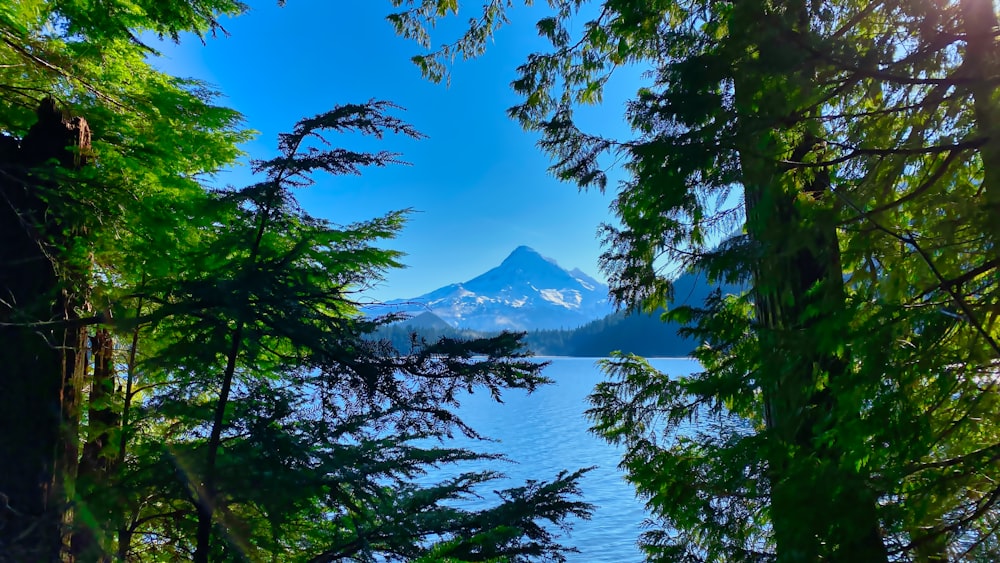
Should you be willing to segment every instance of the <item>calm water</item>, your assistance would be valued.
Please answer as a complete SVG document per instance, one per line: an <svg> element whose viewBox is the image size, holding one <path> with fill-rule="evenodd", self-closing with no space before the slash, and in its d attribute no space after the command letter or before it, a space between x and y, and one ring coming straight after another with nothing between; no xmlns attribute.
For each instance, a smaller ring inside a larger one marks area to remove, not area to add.
<svg viewBox="0 0 1000 563"><path fill-rule="evenodd" d="M488 394L479 393L465 399L459 413L476 430L499 441L495 443L478 443L473 446L476 450L504 453L518 464L498 464L491 461L489 469L498 469L509 475L510 481L499 486L492 484L488 490L517 486L527 479L550 480L561 470L598 466L581 481L585 499L598 506L591 521L577 521L571 533L563 542L580 550L580 554L570 554L569 560L575 562L637 562L643 560L635 542L641 532L645 513L641 502L635 498L634 491L617 468L621 452L587 431L589 424L583 413L588 407L586 397L603 377L592 358L558 358L545 370L545 375L556 382L531 394L509 393L504 398L504 404L497 404L489 400ZM668 374L687 374L699 368L697 362L681 359L652 360L654 366ZM483 494L490 503L496 498L491 494ZM455 439L462 445L469 445L465 439ZM466 470L488 468L465 466Z"/></svg>

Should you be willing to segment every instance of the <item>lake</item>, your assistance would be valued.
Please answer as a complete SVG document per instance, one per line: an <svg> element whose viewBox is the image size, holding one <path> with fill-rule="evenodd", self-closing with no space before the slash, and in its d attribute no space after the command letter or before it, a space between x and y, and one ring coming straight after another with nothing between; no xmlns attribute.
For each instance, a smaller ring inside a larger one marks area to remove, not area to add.
<svg viewBox="0 0 1000 563"><path fill-rule="evenodd" d="M477 450L502 453L515 460L517 464L464 465L463 470L494 469L502 471L511 479L507 482L490 484L488 491L520 485L527 479L550 480L561 470L598 466L581 481L585 500L598 506L590 521L575 521L572 533L562 541L580 550L579 554L568 554L571 562L640 562L643 557L636 544L646 512L617 467L621 451L588 432L590 424L583 413L589 406L585 398L605 375L596 367L594 358L548 358L552 362L543 373L555 382L532 393L508 392L502 405L491 401L487 393L478 393L464 399L459 412L463 419L479 432L499 442L474 442L456 437L457 444L470 446ZM659 359L650 361L658 369L671 375L688 374L700 368L696 361L687 359ZM457 472L450 468L429 477L436 479ZM484 494L487 502L494 503L496 495Z"/></svg>

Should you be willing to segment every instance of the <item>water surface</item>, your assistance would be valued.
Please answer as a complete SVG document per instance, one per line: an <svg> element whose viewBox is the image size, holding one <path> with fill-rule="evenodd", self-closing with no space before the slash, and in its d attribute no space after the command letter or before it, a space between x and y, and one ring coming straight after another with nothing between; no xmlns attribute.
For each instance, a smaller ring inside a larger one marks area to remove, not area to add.
<svg viewBox="0 0 1000 563"><path fill-rule="evenodd" d="M590 424L583 413L590 407L585 398L605 375L596 367L595 358L547 358L552 362L543 373L556 382L531 393L511 392L504 395L504 405L493 402L487 393L478 393L464 399L459 412L463 419L479 432L499 441L495 443L471 443L465 438L456 438L457 445L467 445L477 450L502 453L519 463L507 464L493 462L463 466L465 470L497 469L509 475L509 482L491 484L489 490L518 486L528 479L551 480L559 471L598 466L581 481L585 499L598 506L591 521L577 521L572 532L563 542L580 550L580 554L571 554L568 559L573 562L638 562L643 559L636 544L645 516L644 507L617 467L621 451L588 432ZM650 362L658 369L672 375L691 373L700 367L695 361L687 359L657 359ZM447 469L432 476L435 480L443 475L455 474L455 469ZM489 494L485 501L495 502L493 495Z"/></svg>

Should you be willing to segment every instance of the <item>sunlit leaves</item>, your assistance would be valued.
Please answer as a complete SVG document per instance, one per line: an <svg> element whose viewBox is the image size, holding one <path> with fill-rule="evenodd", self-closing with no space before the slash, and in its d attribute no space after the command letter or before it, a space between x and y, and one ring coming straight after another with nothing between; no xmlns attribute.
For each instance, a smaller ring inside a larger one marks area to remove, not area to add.
<svg viewBox="0 0 1000 563"><path fill-rule="evenodd" d="M423 76L435 82L440 82L448 78L447 63L459 57L468 58L480 55L485 52L486 44L497 29L509 23L505 12L515 4L514 0L491 0L483 5L480 13L474 18L470 19L467 31L452 43L439 42L432 54L413 56L412 60L420 70ZM425 48L430 49L433 45L431 31L425 23L434 21L439 18L458 13L459 4L458 0L391 0L392 5L403 10L389 15L387 19L399 35L415 42ZM530 4L531 0L524 2Z"/></svg>

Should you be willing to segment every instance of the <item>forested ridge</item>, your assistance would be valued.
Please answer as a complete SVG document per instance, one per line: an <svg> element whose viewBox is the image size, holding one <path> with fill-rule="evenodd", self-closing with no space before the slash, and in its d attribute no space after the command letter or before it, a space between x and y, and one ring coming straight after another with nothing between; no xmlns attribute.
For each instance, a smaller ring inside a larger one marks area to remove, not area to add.
<svg viewBox="0 0 1000 563"><path fill-rule="evenodd" d="M649 313L615 313L573 329L525 331L523 342L527 351L536 356L558 356L604 358L618 352L646 357L672 357L677 358L689 356L698 344L696 340L682 336L678 332L682 325L666 322L662 318L666 311L662 310ZM442 337L455 339L496 335L492 333L453 328L442 321L433 325L422 323L420 318L415 324L405 320L381 327L374 332L372 336L388 340L400 353L407 353L413 346L415 342L436 340Z"/></svg>
<svg viewBox="0 0 1000 563"><path fill-rule="evenodd" d="M670 319L667 309L661 307L654 311L622 310L574 328L526 330L523 340L527 351L535 356L559 356L605 358L617 353L631 354L645 357L678 358L689 357L699 343L693 335L680 333L684 324ZM409 351L415 343L422 340L433 341L439 338L465 338L479 336L492 336L497 333L453 327L428 310L419 315L379 327L372 335L388 340L402 353ZM670 304L671 309L702 304L714 291L724 294L740 294L740 287L727 284L710 284L702 275L687 273L673 280L674 296Z"/></svg>
<svg viewBox="0 0 1000 563"><path fill-rule="evenodd" d="M596 434L623 448L622 466L651 514L639 541L649 561L994 561L1000 559L1000 394L1000 25L993 0L780 1L776 0L551 0L536 29L552 48L528 56L512 86L522 99L509 115L538 136L556 176L586 189L613 191L615 221L601 229L612 296L624 310L661 310L694 341L702 372L670 376L633 354L608 359L588 412ZM249 134L238 113L220 106L209 86L154 71L143 34L208 36L247 6L228 0L23 0L0 7L0 561L346 561L560 561L567 553L553 527L590 514L576 468L499 492L491 508L464 511L452 503L498 476L492 472L461 475L431 487L414 480L432 466L484 456L421 440L475 431L455 416L456 394L471 388L500 399L504 391L546 384L541 365L526 359L523 336L412 338L405 353L372 333L399 318L361 316L357 296L400 263L388 240L405 225L405 210L344 227L310 216L294 195L332 177L401 163L392 138L421 136L389 101L348 102L289 126L273 158L253 160L254 184L221 190L202 184L205 175L232 163ZM472 5L469 30L444 42L429 31L461 10L457 0L389 0L395 31L426 50L413 58L428 79L443 81L455 59L481 55L518 11L514 0ZM650 69L623 114L633 135L614 139L588 131L575 120L581 105L597 105L617 69L632 65ZM742 291L711 293L703 303L672 304L678 272L693 272ZM386 149L372 153L338 146L338 132L383 137ZM609 165L622 163L625 180L609 184Z"/></svg>
<svg viewBox="0 0 1000 563"><path fill-rule="evenodd" d="M540 356L563 356L605 358L615 353L633 354L645 357L688 357L697 346L697 342L678 334L679 325L662 321L662 316L666 311L660 310L649 313L635 312L631 314L620 312L592 322L572 330L552 330L530 331L525 336L524 341L528 349Z"/></svg>

